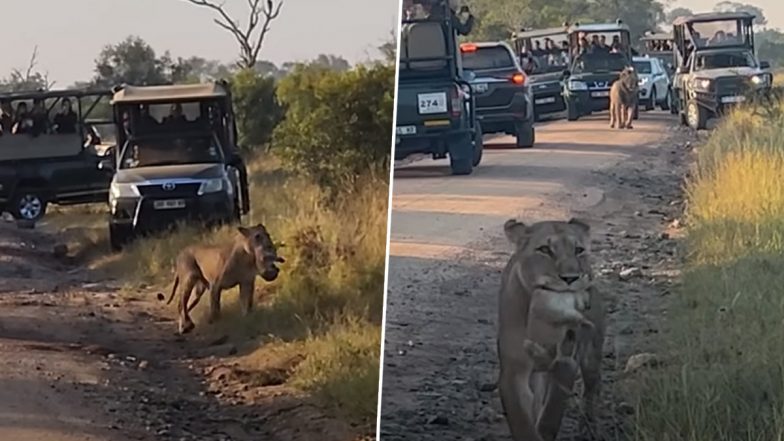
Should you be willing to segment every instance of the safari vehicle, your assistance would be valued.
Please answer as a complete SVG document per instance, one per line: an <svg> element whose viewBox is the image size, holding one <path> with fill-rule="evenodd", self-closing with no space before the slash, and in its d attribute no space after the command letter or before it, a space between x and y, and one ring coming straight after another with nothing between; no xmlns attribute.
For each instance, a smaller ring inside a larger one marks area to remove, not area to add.
<svg viewBox="0 0 784 441"><path fill-rule="evenodd" d="M567 120L572 121L596 111L609 110L609 95L611 86L619 77L621 71L632 64L632 49L630 43L630 29L619 20L615 23L605 24L582 24L576 23L568 28L569 47L572 55L569 69L564 72L565 79L564 96L566 102ZM603 39L615 48L606 47L598 49L591 43ZM638 113L635 108L635 118Z"/></svg>
<svg viewBox="0 0 784 441"><path fill-rule="evenodd" d="M95 126L111 126L112 121L108 114L105 119L98 118L100 110L107 110L112 91L58 90L0 94L0 195L0 211L9 213L18 220L33 222L40 220L45 214L48 204L70 205L106 201L112 174L98 167L101 160L112 153L110 146L102 145ZM66 120L56 115L67 106L72 110ZM21 117L23 107L30 110L27 117Z"/></svg>
<svg viewBox="0 0 784 441"><path fill-rule="evenodd" d="M633 65L639 80L639 102L643 104L645 110L649 111L658 106L663 110L669 109L671 88L670 85L670 79L666 68L658 57L643 56L641 57L633 57Z"/></svg>
<svg viewBox="0 0 784 441"><path fill-rule="evenodd" d="M673 38L672 33L665 33L659 32L655 33L649 32L640 37L640 55L659 59L667 71L668 76L671 78L674 73L675 68L673 64Z"/></svg>
<svg viewBox="0 0 784 441"><path fill-rule="evenodd" d="M109 231L112 248L118 250L137 236L164 231L180 223L198 223L208 225L217 225L236 221L249 210L246 171L236 144L237 135L229 86L225 81L202 84L138 87L126 86L116 88L112 101L115 120L118 124L118 149L114 162L104 161L101 167L115 171L110 187L109 198L110 212Z"/></svg>
<svg viewBox="0 0 784 441"><path fill-rule="evenodd" d="M444 8L440 18L406 19L402 20L399 68L395 159L400 160L413 154L431 154L434 160L449 157L452 175L469 175L480 162L482 155L482 130L476 114L474 93L468 80L472 76L464 73L458 48L456 33L448 10L449 6L445 0L440 0L432 8Z"/></svg>
<svg viewBox="0 0 784 441"><path fill-rule="evenodd" d="M535 140L533 97L527 79L510 46L504 42L486 42L482 43L464 43L460 45L463 67L466 73L470 73L476 104L476 112L482 128L482 133L503 133L516 136L516 147L526 148L533 147Z"/></svg>
<svg viewBox="0 0 784 441"><path fill-rule="evenodd" d="M560 27L528 31L524 29L512 35L512 44L522 63L526 58L532 59L534 63L525 63L524 68L529 77L530 86L533 91L535 119L539 120L542 116L563 112L566 108L563 96L563 72L569 68L569 58L567 25ZM548 41L552 42L548 49Z"/></svg>
<svg viewBox="0 0 784 441"><path fill-rule="evenodd" d="M772 83L772 75L769 71L770 66L768 62L758 60L755 54L753 27L754 15L744 12L698 14L677 19L673 25L676 71L673 81L673 104L682 124L697 129L705 129L709 119L721 116L729 109L756 94L763 94L770 90Z"/></svg>

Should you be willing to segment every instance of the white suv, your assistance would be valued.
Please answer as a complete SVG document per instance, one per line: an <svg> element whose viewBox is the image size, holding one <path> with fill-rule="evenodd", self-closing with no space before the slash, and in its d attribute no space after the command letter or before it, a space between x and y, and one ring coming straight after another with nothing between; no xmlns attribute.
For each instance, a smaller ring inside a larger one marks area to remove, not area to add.
<svg viewBox="0 0 784 441"><path fill-rule="evenodd" d="M633 64L639 79L639 100L641 105L646 110L653 110L657 105L663 110L669 110L671 82L666 70L662 63L658 58L650 57L633 57Z"/></svg>

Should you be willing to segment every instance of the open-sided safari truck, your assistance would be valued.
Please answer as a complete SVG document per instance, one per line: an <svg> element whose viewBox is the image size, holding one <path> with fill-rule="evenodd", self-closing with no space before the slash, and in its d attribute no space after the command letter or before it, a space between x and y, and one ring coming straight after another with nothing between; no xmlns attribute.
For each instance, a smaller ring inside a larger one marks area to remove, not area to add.
<svg viewBox="0 0 784 441"><path fill-rule="evenodd" d="M48 203L64 205L106 201L112 173L99 169L98 165L105 155L113 155L113 149L106 143L113 127L109 103L111 91L59 90L0 94L0 203L0 211L8 212L19 220L34 222L44 217Z"/></svg>
<svg viewBox="0 0 784 441"><path fill-rule="evenodd" d="M471 86L464 76L457 39L448 4L445 0L438 0L432 7L437 14L431 14L428 18L406 19L402 20L399 68L395 159L400 160L414 154L430 154L435 160L449 157L452 173L456 175L467 175L479 164L482 154L482 131L476 115L475 100Z"/></svg>
<svg viewBox="0 0 784 441"><path fill-rule="evenodd" d="M673 25L676 71L673 81L673 104L682 124L698 129L704 129L709 119L722 115L725 111L757 94L769 91L772 84L772 75L769 71L769 63L758 61L755 52L753 25L754 15L744 12L698 14L676 19Z"/></svg>
<svg viewBox="0 0 784 441"><path fill-rule="evenodd" d="M565 78L564 97L566 103L567 119L572 121L596 111L609 110L609 94L611 86L619 77L621 71L632 64L632 50L630 42L630 29L619 20L614 23L596 24L575 24L569 27L568 34L571 57L570 67L564 74Z"/></svg>
<svg viewBox="0 0 784 441"><path fill-rule="evenodd" d="M533 91L535 114L537 119L542 116L564 111L566 107L563 97L563 72L569 68L568 24L564 26L537 30L522 30L512 35L512 43L516 53L520 57L520 61L529 77Z"/></svg>
<svg viewBox="0 0 784 441"><path fill-rule="evenodd" d="M640 37L640 54L654 58L658 58L667 69L668 73L671 77L674 73L675 67L673 63L674 51L673 37L672 33L653 32L649 32Z"/></svg>
<svg viewBox="0 0 784 441"><path fill-rule="evenodd" d="M109 229L112 247L117 250L136 236L166 230L182 222L193 222L214 225L236 221L249 210L247 174L237 146L237 134L229 85L225 81L204 84L116 88L112 101L115 119L118 123L118 150L114 161L105 161L102 166L115 172L109 191L110 216Z"/></svg>

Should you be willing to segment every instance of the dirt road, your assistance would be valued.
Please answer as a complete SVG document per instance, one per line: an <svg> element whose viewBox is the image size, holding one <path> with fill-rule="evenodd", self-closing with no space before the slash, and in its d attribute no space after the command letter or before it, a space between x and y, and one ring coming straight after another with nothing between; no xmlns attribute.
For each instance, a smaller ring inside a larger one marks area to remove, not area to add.
<svg viewBox="0 0 784 441"><path fill-rule="evenodd" d="M576 214L589 220L594 228L594 267L608 300L610 315L603 367L605 387L601 438L618 439L621 415L628 407L616 381L629 355L648 350L646 336L658 331L666 292L677 267L676 244L664 230L680 212L680 185L686 151L677 147L688 135L677 128L669 113L643 113L634 130L609 130L604 115L574 122L554 121L538 125L535 149L517 150L511 137L486 137L484 162L468 177L449 177L447 163L428 159L396 168L395 173L383 382L381 440L509 440L494 384L498 373L495 346L496 300L501 270L511 252L501 230L503 222L513 216L525 221L563 219ZM564 440L578 435L573 415L566 418L561 433ZM631 274L619 281L618 273Z"/></svg>
<svg viewBox="0 0 784 441"><path fill-rule="evenodd" d="M188 441L254 441L259 440L350 441L352 431L348 424L327 417L308 398L278 383L260 383L260 379L238 367L237 360L258 345L253 342L216 341L214 336L191 334L185 340L174 334L173 312L156 301L157 288L149 287L138 290L121 289L122 281L105 280L76 262L53 256L52 245L64 238L41 230L18 230L14 225L0 220L0 440L27 441Z"/></svg>

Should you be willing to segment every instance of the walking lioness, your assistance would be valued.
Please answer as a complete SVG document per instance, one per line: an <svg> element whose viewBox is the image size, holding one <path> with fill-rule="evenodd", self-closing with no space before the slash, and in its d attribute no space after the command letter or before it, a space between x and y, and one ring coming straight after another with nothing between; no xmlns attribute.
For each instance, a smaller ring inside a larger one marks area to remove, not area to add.
<svg viewBox="0 0 784 441"><path fill-rule="evenodd" d="M210 302L209 323L214 322L220 314L220 297L223 290L239 286L241 307L245 315L252 310L256 275L260 275L266 281L271 282L277 278L279 270L276 264L286 262L283 258L278 256L276 247L266 229L261 223L254 227L238 227L238 232L233 242L222 246L192 246L185 249L178 255L175 265L175 277L171 293L167 303L171 303L181 282L182 288L178 305L179 319L178 329L181 334L191 331L195 326L189 314L206 290L210 290ZM188 303L194 288L196 292L192 303Z"/></svg>
<svg viewBox="0 0 784 441"><path fill-rule="evenodd" d="M633 128L632 122L634 118L634 112L637 105L639 87L638 82L638 78L635 71L632 67L627 67L621 72L618 80L613 83L610 90L610 102L609 106L610 118L610 127L614 129L617 122L619 130L625 128L629 129Z"/></svg>
<svg viewBox="0 0 784 441"><path fill-rule="evenodd" d="M604 334L603 307L600 295L592 286L593 277L589 260L590 228L584 221L573 219L567 222L548 221L527 225L515 220L506 221L504 228L507 237L517 248L503 272L499 304L499 323L498 350L500 363L499 390L506 419L514 441L551 441L555 439L578 372L582 374L587 415L592 419L594 402L598 396L601 380L600 367Z"/></svg>

